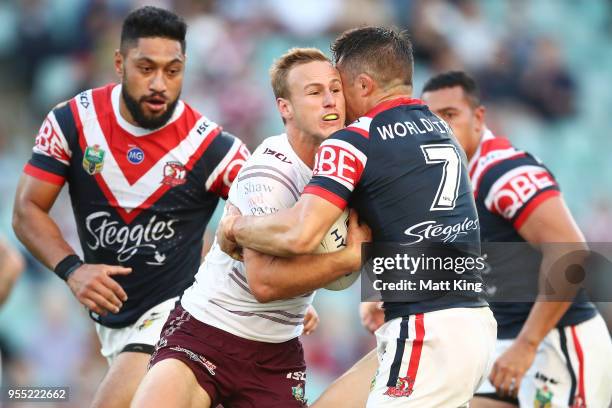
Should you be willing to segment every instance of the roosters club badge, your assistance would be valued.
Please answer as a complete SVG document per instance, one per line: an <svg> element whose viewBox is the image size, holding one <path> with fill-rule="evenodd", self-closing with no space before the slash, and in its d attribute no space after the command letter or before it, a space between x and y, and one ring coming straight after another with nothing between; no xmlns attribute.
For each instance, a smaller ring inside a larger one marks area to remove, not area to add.
<svg viewBox="0 0 612 408"><path fill-rule="evenodd" d="M173 187L184 184L186 181L186 172L185 168L182 163L178 162L167 162L164 167L163 172L163 176L162 183Z"/></svg>

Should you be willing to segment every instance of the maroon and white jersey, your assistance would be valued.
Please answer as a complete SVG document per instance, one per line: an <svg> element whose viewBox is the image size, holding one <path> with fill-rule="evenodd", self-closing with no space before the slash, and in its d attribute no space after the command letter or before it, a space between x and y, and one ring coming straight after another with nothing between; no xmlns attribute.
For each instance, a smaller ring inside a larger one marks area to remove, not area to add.
<svg viewBox="0 0 612 408"><path fill-rule="evenodd" d="M235 260L223 252L216 240L196 276L196 281L185 293L181 301L182 306L193 316L200 321L246 339L271 343L281 343L297 337L302 333L305 313L314 298L314 293L287 299L278 300L266 303L259 303L250 291L245 264ZM242 214L259 216L275 213L281 209L291 207L297 202L302 191L312 177L312 171L298 156L291 147L286 134L267 138L253 153L238 176L229 193L229 200L240 209Z"/></svg>
<svg viewBox="0 0 612 408"><path fill-rule="evenodd" d="M68 184L79 236L87 264L123 265L134 269L129 275L114 277L127 293L128 299L118 314L110 314L105 317L92 314L93 319L108 327L122 327L134 323L142 313L165 300L178 296L191 284L199 265L204 231L220 197L226 198L231 184L249 155L248 150L242 142L180 100L171 119L161 129L149 130L133 126L123 119L119 111L121 85L110 84L100 88L84 91L69 101L54 108L43 122L36 140L32 157L24 170L26 174L57 185Z"/></svg>

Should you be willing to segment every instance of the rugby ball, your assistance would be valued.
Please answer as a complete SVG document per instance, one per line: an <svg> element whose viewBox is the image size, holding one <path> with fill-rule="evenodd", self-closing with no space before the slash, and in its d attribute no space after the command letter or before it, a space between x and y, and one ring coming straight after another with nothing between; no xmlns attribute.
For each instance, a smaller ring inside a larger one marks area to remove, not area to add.
<svg viewBox="0 0 612 408"><path fill-rule="evenodd" d="M315 253L332 253L340 250L346 245L346 241L348 234L349 212L348 207L335 222L324 236ZM361 271L357 271L341 277L324 287L326 289L336 291L345 289L351 286L357 279Z"/></svg>

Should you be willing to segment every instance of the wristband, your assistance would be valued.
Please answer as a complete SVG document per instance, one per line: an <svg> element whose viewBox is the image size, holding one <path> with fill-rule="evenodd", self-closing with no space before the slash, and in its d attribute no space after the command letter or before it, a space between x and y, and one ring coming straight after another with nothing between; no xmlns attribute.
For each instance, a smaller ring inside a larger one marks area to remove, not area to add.
<svg viewBox="0 0 612 408"><path fill-rule="evenodd" d="M67 281L70 275L79 267L85 263L75 254L72 254L67 256L56 265L54 269L55 274L61 278L62 280Z"/></svg>

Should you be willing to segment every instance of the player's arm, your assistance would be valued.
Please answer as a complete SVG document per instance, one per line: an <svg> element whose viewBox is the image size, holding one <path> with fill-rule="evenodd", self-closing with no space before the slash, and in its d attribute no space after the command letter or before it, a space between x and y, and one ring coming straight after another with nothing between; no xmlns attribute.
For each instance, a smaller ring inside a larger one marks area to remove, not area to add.
<svg viewBox="0 0 612 408"><path fill-rule="evenodd" d="M83 264L74 251L62 236L60 229L48 213L57 198L66 179L70 163L71 153L66 135L74 136L76 130L69 105L65 103L59 105L47 116L37 135L32 157L26 166L19 182L15 198L13 213L13 228L17 236L26 247L36 258L66 281L74 294L81 303L94 312L104 316L107 312L117 312L128 297L119 284L109 276L116 274L130 273L132 269L119 266Z"/></svg>
<svg viewBox="0 0 612 408"><path fill-rule="evenodd" d="M62 188L62 185L46 182L23 173L18 185L15 198L12 223L15 234L28 250L42 263L52 271L58 263L67 256L76 252L64 239L58 226L48 213L53 205Z"/></svg>
<svg viewBox="0 0 612 408"><path fill-rule="evenodd" d="M243 247L253 249L257 251L277 256L293 256L307 254L315 250L325 234L331 226L340 216L343 210L324 199L310 194L303 194L293 207L281 210L274 214L263 216L229 216L224 219L220 227L225 233L225 238Z"/></svg>
<svg viewBox="0 0 612 408"><path fill-rule="evenodd" d="M232 248L226 243L236 243L241 246L277 256L292 256L310 253L315 249L325 233L342 212L355 188L358 184L364 171L367 161L366 155L368 139L353 130L349 127L337 132L321 144L316 156L313 177L296 204L291 208L279 211L273 215L256 219L252 217L227 217L220 225L219 233L220 243L225 252L230 253Z"/></svg>
<svg viewBox="0 0 612 408"><path fill-rule="evenodd" d="M560 270L552 266L560 260L573 256L578 256L588 249L583 236L561 196L557 196L548 199L536 208L519 230L519 234L528 242L537 246L541 250L543 257L540 269L540 291L549 283L554 282L560 284L553 284L556 290L561 291L566 299L572 299L575 294L575 288L567 284L564 273L559 276L555 276ZM572 303L571 301L546 301L543 294L532 308L530 314L519 335L516 340L534 348L538 346L544 338L557 324ZM579 262L583 259L573 259Z"/></svg>
<svg viewBox="0 0 612 408"><path fill-rule="evenodd" d="M28 250L49 269L59 272L58 265L69 256L76 256L74 250L65 240L58 226L48 213L61 190L62 186L40 180L24 173L21 178L16 193L13 216L13 228L16 235ZM109 312L117 313L127 299L127 295L118 283L112 279L110 275L130 273L132 269L120 266L104 265L90 265L82 263L67 276L60 276L67 281L70 288L80 302L89 309L104 316Z"/></svg>
<svg viewBox="0 0 612 408"><path fill-rule="evenodd" d="M542 252L542 259L539 274L539 296L531 310L528 318L516 340L495 362L490 377L491 381L501 395L516 394L523 376L532 363L538 346L547 334L553 329L570 306L577 290L575 286L569 285L559 264L560 260L582 261L581 257L586 256L584 238L560 195L558 185L547 169L534 159L528 156L517 160L518 165L509 162L508 168L491 178L494 180L485 200L488 209L509 221L523 238ZM552 285L557 294L554 302L546 297L543 291ZM526 197L519 202L505 199L509 197Z"/></svg>
<svg viewBox="0 0 612 408"><path fill-rule="evenodd" d="M301 255L289 258L276 257L245 248L243 254L250 288L258 301L264 303L298 296L320 288L349 273L359 270L361 263L361 244L370 240L371 236L369 229L366 225L359 225L356 213L352 211L349 220L349 229L346 248L334 253Z"/></svg>

